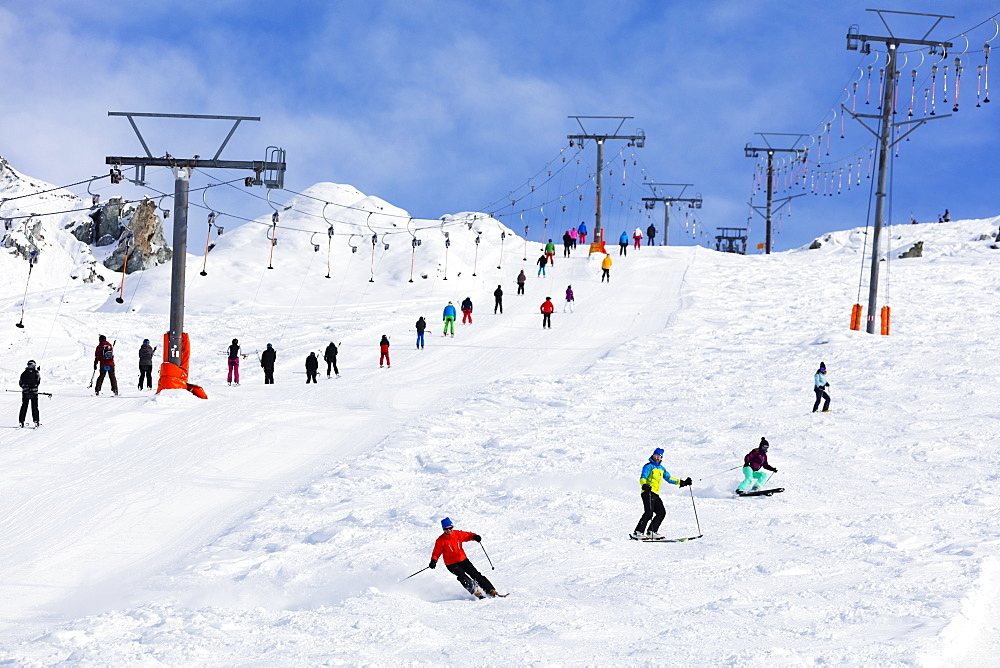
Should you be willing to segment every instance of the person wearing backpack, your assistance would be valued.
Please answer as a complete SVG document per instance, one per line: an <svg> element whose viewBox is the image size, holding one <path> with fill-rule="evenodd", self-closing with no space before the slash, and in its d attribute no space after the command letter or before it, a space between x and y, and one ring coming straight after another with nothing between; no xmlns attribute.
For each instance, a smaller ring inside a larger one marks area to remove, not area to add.
<svg viewBox="0 0 1000 668"><path fill-rule="evenodd" d="M318 383L317 377L319 366L319 361L314 352L310 352L305 362L306 376L307 374L306 384L313 383Z"/></svg>
<svg viewBox="0 0 1000 668"><path fill-rule="evenodd" d="M415 325L417 334L416 345L417 349L424 349L424 336L426 328L426 322L424 317L421 315Z"/></svg>
<svg viewBox="0 0 1000 668"><path fill-rule="evenodd" d="M103 381L106 375L108 376L113 394L118 396L118 386L115 371L113 345L107 341L106 336L100 334L99 339L99 343L95 351L94 370L100 368L100 373L95 385L95 396L99 395Z"/></svg>
<svg viewBox="0 0 1000 668"><path fill-rule="evenodd" d="M138 389L143 390L143 381L145 378L147 385L147 389L151 389L152 383L151 378L151 374L153 366L153 358L156 348L152 347L148 339L144 339L143 343L140 347L139 352L139 376Z"/></svg>

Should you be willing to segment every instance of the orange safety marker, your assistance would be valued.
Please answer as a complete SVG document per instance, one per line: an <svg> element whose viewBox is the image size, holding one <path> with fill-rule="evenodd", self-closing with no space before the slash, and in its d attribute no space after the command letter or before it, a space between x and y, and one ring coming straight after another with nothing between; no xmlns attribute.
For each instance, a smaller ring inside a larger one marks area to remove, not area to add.
<svg viewBox="0 0 1000 668"><path fill-rule="evenodd" d="M883 306L881 310L881 335L890 335L890 326L891 310L889 306Z"/></svg>
<svg viewBox="0 0 1000 668"><path fill-rule="evenodd" d="M862 304L856 304L852 306L852 311L850 323L850 329L856 331L860 331L860 325L862 314Z"/></svg>

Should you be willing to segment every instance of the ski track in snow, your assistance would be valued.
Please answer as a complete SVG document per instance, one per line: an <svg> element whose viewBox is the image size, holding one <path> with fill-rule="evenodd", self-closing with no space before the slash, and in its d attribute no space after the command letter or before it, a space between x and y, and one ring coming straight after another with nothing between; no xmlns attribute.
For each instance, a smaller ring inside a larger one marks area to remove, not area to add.
<svg viewBox="0 0 1000 668"><path fill-rule="evenodd" d="M862 260L859 230L835 233L822 249L743 258L691 248L644 249L614 263L611 285L601 285L597 259L558 259L550 279L529 278L527 297L516 297L512 282L520 261L499 273L482 257L483 278L421 284L403 301L400 284L365 286L358 303L331 311L309 303L286 312L272 291L273 306L190 317L192 338L222 348L240 319L255 333L281 331L276 387L264 387L252 356L239 389L219 383L225 358L201 350L194 378L210 391L207 403L177 392L137 398L128 378L119 378L126 398L96 400L54 379L45 385L61 399L43 403L43 430L2 435L3 490L0 618L7 626L0 659L17 664L145 664L480 663L863 664L990 665L996 657L999 519L994 365L989 362L997 302L996 255L978 238L998 220L892 228L893 249L925 240L924 259L892 261L893 336L881 337L846 330ZM657 445L671 474L695 479L693 493L670 486L662 493L668 514L661 531L671 537L696 535L695 502L704 539L652 546L625 539L640 514L637 472ZM482 545L468 544L469 557L510 598L474 602L443 567L400 581L426 565L444 515L484 537ZM781 496L736 500L737 464L762 435L768 438ZM305 387L301 361L329 333L343 343L340 378ZM74 353L70 338L112 320L77 308L68 315L80 324L58 337L66 378L90 358L89 344ZM457 325L455 339L440 337L440 308L469 294L476 300L475 325ZM821 359L829 366L833 413L812 415L812 372ZM129 340L162 329L162 315L139 315L115 324ZM557 306L552 331L541 331L538 305L547 293ZM393 369L376 368L380 334L391 333ZM413 350L412 322L422 313L428 320L427 349ZM491 292L500 275L508 286L503 316L493 316ZM565 283L577 292L576 314L561 313ZM302 278L284 278L285 308ZM14 360L33 348L18 341Z"/></svg>

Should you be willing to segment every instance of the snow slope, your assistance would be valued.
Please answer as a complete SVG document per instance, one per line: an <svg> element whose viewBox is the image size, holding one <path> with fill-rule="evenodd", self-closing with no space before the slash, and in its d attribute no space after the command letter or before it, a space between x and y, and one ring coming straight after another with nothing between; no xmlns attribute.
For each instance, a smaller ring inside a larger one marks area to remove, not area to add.
<svg viewBox="0 0 1000 668"><path fill-rule="evenodd" d="M328 280L324 252L314 253L308 237L328 238L315 201L300 198L281 221L306 233L281 233L270 271L266 224L228 230L208 257L208 277L188 270L188 329L195 343L192 378L207 387L209 402L174 391L150 398L130 385L138 343L163 331L168 269L144 271L123 306L70 291L61 305L29 311L26 329L6 331L4 377L11 386L24 358L39 359L47 391L41 431L11 430L0 438L0 660L28 665L396 663L680 663L754 665L827 662L989 665L995 655L998 526L996 413L991 349L1000 257L981 236L995 231L999 219L892 228L889 270L894 335L874 337L846 329L864 261L861 230L833 233L820 249L742 258L696 248L642 249L614 262L611 285L599 283L599 260L579 252L538 280L531 269L539 247L508 233L501 259L498 224L483 233L477 259L473 229L451 224L447 274L442 232L427 229L414 256L404 231L373 259L367 238L353 254L338 232ZM705 536L690 543L650 545L624 539L640 515L637 472L655 446L665 447L668 471L696 479L692 491L667 488L665 534ZM475 602L443 568L399 581L426 565L441 516L484 536L468 555L510 598ZM784 494L758 499L732 498L742 455L766 435ZM249 351L271 341L278 350L277 385L265 387L251 358L240 387L226 387L220 351L235 335ZM118 340L123 398L93 398L85 389L97 331ZM304 385L303 358L330 340L342 341L341 378ZM475 323L444 339L437 332L442 306L469 295L476 302ZM812 372L822 359L830 370L834 412L812 415ZM306 194L362 207L386 206L342 186L319 184ZM538 305L548 295L558 306L551 331L541 331ZM414 350L412 324L422 314L430 324L425 351ZM392 336L392 369L376 367L378 338ZM576 313L562 314L562 293L571 282L578 298ZM530 270L526 297L516 297L513 278L523 265ZM505 314L493 316L491 294L499 282L505 291ZM894 259L917 240L924 240L924 258ZM20 304L4 311L16 322Z"/></svg>

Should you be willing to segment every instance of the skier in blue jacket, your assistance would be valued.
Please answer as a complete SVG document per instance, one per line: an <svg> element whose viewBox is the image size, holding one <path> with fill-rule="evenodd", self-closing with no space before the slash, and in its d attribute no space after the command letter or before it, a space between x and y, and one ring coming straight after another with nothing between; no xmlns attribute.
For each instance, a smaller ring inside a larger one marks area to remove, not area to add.
<svg viewBox="0 0 1000 668"><path fill-rule="evenodd" d="M682 487L689 486L693 483L690 477L683 480L672 477L661 464L664 449L656 448L641 473L640 482L642 491L641 496L644 508L644 512L631 537L635 539L651 539L658 540L664 538L657 532L665 516L665 509L658 493L661 485L664 481Z"/></svg>
<svg viewBox="0 0 1000 668"><path fill-rule="evenodd" d="M812 411L817 413L821 400L825 400L823 408L823 412L829 412L830 400L830 395L825 391L829 386L826 377L826 369L825 362L821 362L814 376L814 390L816 397Z"/></svg>
<svg viewBox="0 0 1000 668"><path fill-rule="evenodd" d="M620 252L620 256L627 256L627 251L629 240L627 233L623 231L621 235L619 240Z"/></svg>

